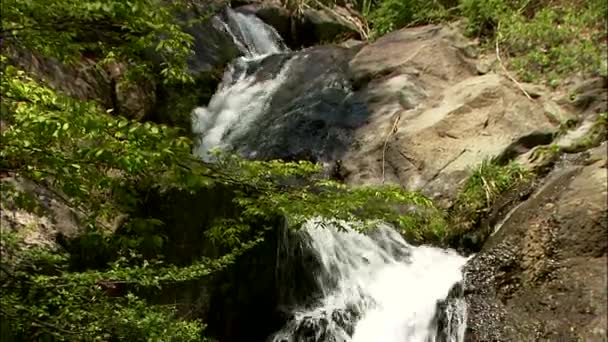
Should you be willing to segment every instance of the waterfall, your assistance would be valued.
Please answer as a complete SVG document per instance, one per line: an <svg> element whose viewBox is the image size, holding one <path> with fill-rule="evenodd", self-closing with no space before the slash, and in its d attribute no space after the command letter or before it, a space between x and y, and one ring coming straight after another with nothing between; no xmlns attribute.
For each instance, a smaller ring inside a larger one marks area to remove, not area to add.
<svg viewBox="0 0 608 342"><path fill-rule="evenodd" d="M228 31L239 46L245 47L247 55L251 57L283 52L287 49L280 36L275 29L266 24L255 15L240 13L228 8L226 10L227 21L226 26Z"/></svg>
<svg viewBox="0 0 608 342"><path fill-rule="evenodd" d="M454 285L463 279L461 269L467 259L454 252L426 246L415 247L405 242L398 232L386 225L381 225L370 234L366 235L358 232L348 226L339 228L320 224L319 221L312 220L299 233L307 248L315 253L320 265L315 277L321 291L320 298L316 303L308 303L292 309L292 318L283 328L272 336L269 341L279 342L433 342L441 340L453 342L463 341L464 329L463 316L466 310L464 301L457 299L442 306L437 304L445 300ZM442 332L438 332L435 319L438 314L443 314L446 322ZM446 312L438 313L438 307L444 307ZM444 335L443 339L437 338L438 333Z"/></svg>
<svg viewBox="0 0 608 342"><path fill-rule="evenodd" d="M466 317L466 303L460 298L448 298L451 290L463 279L461 269L466 259L453 251L425 246L413 246L405 242L398 232L387 225L382 225L368 234L359 233L349 224L345 223L340 227L317 220L311 220L299 232L294 232L296 240L285 237L277 252L277 281L284 283L276 298L290 297L284 302L289 318L281 329L267 339L272 342L463 342ZM193 112L192 128L197 140L194 154L206 160L212 159L208 151L215 148L230 149L254 127L263 135L270 126L255 126L256 120L267 112L275 94L295 72L290 73L292 67L307 58L287 50L276 31L254 16L227 10L223 18L213 21L230 35L242 53L227 69L217 91L206 107L196 108ZM311 265L292 267L296 258L314 258ZM306 99L307 94L293 93L300 99ZM250 158L256 158L256 151L247 153ZM299 281L298 285L290 287L290 283ZM294 276L294 272L305 273Z"/></svg>
<svg viewBox="0 0 608 342"><path fill-rule="evenodd" d="M288 60L279 72L271 77L261 80L256 71L262 61L270 55L289 52L277 32L254 15L239 13L227 7L225 20L215 19L214 24L222 26L225 31L229 33L244 55L236 59L229 66L217 91L211 99L207 107L199 107L194 110L192 116L192 129L194 134L198 139L194 154L206 160L210 158L209 151L215 148L221 149L230 145L231 141L239 137L256 118L263 113L272 96L285 80L290 64Z"/></svg>
<svg viewBox="0 0 608 342"><path fill-rule="evenodd" d="M252 60L240 59L230 66L227 73L229 77L225 78L218 90L212 97L208 106L195 109L193 113L193 132L198 138L198 143L195 147L194 154L207 160L210 158L209 151L215 148L222 149L230 145L233 140L239 138L248 128L251 123L265 111L269 101L285 80L292 61L287 61L280 72L272 78L260 82L255 75L247 75L245 71L233 80L232 76L237 75L236 70L242 67L241 64L247 64Z"/></svg>

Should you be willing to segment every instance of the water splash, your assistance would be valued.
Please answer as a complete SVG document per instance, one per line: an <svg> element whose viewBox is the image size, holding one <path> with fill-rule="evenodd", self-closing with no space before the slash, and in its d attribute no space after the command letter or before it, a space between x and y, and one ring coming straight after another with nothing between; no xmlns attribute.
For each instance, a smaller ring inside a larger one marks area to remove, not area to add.
<svg viewBox="0 0 608 342"><path fill-rule="evenodd" d="M248 57L252 57L263 56L271 54L285 52L287 48L280 36L274 28L266 24L255 15L237 12L229 8L226 8L226 15L227 19L226 26L238 46L245 47Z"/></svg>
<svg viewBox="0 0 608 342"><path fill-rule="evenodd" d="M200 107L195 109L192 114L192 130L198 141L192 153L206 160L210 159L209 151L216 148L221 149L230 145L230 142L239 137L258 116L263 113L273 95L286 79L289 68L290 62L285 63L278 74L261 80L254 71L259 67L260 62L270 55L288 51L276 30L253 15L239 13L227 7L225 15L227 20L214 20L214 25L221 25L231 36L244 55L233 61L224 74L222 81L207 107Z"/></svg>
<svg viewBox="0 0 608 342"><path fill-rule="evenodd" d="M405 242L398 232L384 224L369 234L361 234L346 223L340 227L312 219L297 234L297 244L315 259L312 279L318 294L290 308L291 318L284 327L268 339L273 342L429 342L441 341L463 342L466 308L464 301L458 298L445 301L453 285L462 280L461 269L467 259L451 251L422 246L414 247ZM194 109L192 130L199 140L193 153L209 161L209 150L229 148L251 128L252 123L265 113L274 94L286 81L292 65L299 57L286 54L287 50L276 31L254 16L240 13L227 9L225 19L214 22L231 35L244 56L237 59L229 66L218 89L207 107ZM269 72L264 70L266 59L275 57L283 61L279 69ZM278 265L278 273L289 264L285 265ZM289 277L284 274L276 277L284 280ZM286 291L286 296L293 296L294 292ZM285 240L286 245L296 242ZM438 312L442 318L438 324Z"/></svg>
<svg viewBox="0 0 608 342"><path fill-rule="evenodd" d="M433 322L437 312L438 303L446 298L453 285L462 279L461 269L467 259L452 251L426 246L414 247L405 242L398 232L386 225L382 225L372 234L364 235L347 226L345 230L339 230L334 227L321 228L318 221L310 221L301 232L308 247L316 253L320 266L316 279L321 290L321 299L312 305L294 309L292 318L285 327L271 337L271 342L368 342L372 341L393 342L433 342L438 331ZM458 331L449 331L450 341L461 341ZM456 314L455 307L450 306L449 320Z"/></svg>
<svg viewBox="0 0 608 342"><path fill-rule="evenodd" d="M235 79L237 64L228 70L230 77L226 78L212 98L208 106L196 108L193 112L192 119L192 130L198 140L193 153L207 161L211 157L209 151L216 148L223 149L230 146L232 141L241 137L258 117L264 113L272 97L287 78L292 60L288 60L283 66L280 72L275 76L266 80L259 80L256 74L250 75L243 71ZM241 60L236 63L247 63L251 60Z"/></svg>

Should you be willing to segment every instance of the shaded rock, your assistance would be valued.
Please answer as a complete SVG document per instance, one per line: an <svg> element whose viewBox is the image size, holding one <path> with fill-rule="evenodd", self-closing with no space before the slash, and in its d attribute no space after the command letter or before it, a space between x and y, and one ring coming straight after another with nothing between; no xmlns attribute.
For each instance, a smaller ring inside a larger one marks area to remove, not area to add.
<svg viewBox="0 0 608 342"><path fill-rule="evenodd" d="M515 209L484 246L483 250L465 266L465 297L469 307L466 341L528 341L532 340L603 341L607 338L606 303L608 299L606 275L608 271L607 207L606 198L606 143L585 153L576 163L559 165L547 178L542 186L526 201Z"/></svg>
<svg viewBox="0 0 608 342"><path fill-rule="evenodd" d="M256 71L256 78L265 79L264 70L273 70L279 65L288 69L280 86L268 101L263 114L259 116L241 132L239 136L231 141L232 147L244 156L259 159L281 158L290 160L301 159L316 161L331 161L339 159L351 144L354 130L364 124L367 117L367 111L364 104L355 97L348 76L348 62L353 52L348 49L332 46L320 46L289 55L271 56L265 59Z"/></svg>
<svg viewBox="0 0 608 342"><path fill-rule="evenodd" d="M328 8L320 9L307 9L303 11L301 22L298 28L297 36L303 46L309 46L318 43L324 43L333 42L337 39L352 38L361 38L358 28L350 21L346 19L349 18L348 12L339 7L332 9Z"/></svg>
<svg viewBox="0 0 608 342"><path fill-rule="evenodd" d="M232 4L237 11L256 15L266 23L275 28L290 48L294 49L343 40L350 38L361 39L361 29L363 20L360 14L355 11L344 6L333 5L333 7L307 8L300 13L291 11L278 1L268 0Z"/></svg>
<svg viewBox="0 0 608 342"><path fill-rule="evenodd" d="M208 20L200 22L194 25L189 25L184 27L184 31L190 34L194 37L193 46L194 53L188 60L189 72L195 76L201 73L210 72L216 68L226 65L235 58L243 54L239 47L226 27L226 18L225 9L217 9L211 8L206 4L202 4L186 12L179 14L180 20L185 23L191 20L199 19L208 15L212 10L218 13Z"/></svg>
<svg viewBox="0 0 608 342"><path fill-rule="evenodd" d="M606 112L608 111L608 77L595 77L597 78L587 79L582 81L575 85L573 91L574 96L573 105L580 111L584 113L591 113L596 114Z"/></svg>
<svg viewBox="0 0 608 342"><path fill-rule="evenodd" d="M113 63L105 67L111 78L110 84L113 89L111 95L113 115L121 115L134 120L139 120L146 119L156 104L156 91L157 85L152 81L147 79L136 82L123 82L129 67L124 63Z"/></svg>
<svg viewBox="0 0 608 342"><path fill-rule="evenodd" d="M185 317L200 319L207 325L206 335L221 341L262 341L285 324L289 318L286 312L296 305L309 302L319 291L311 270L319 266L312 251L304 248L299 234L287 227L281 218L266 220L251 228L253 232L264 232L264 241L236 258L233 264L207 277L194 281L163 286L160 294L151 298L155 304L177 304L180 314ZM217 218L239 217L239 211L233 202L234 190L225 186L217 186L212 189L207 189L194 193L174 189L166 192L150 191L135 215L162 220L164 224L161 231L168 241L161 250L167 261L180 265L188 264L203 257L217 258L232 250L211 240L207 233ZM243 241L254 236L240 236Z"/></svg>
<svg viewBox="0 0 608 342"><path fill-rule="evenodd" d="M198 4L188 11L177 14L181 21L185 23L191 20L201 19L213 10L219 12L209 19L184 28L185 31L194 37L193 46L194 53L188 59L188 71L194 79L194 84L171 85L159 84L155 93L157 100L155 106L148 118L152 121L182 128L185 132L190 133L191 110L198 106L206 105L220 82L223 69L235 58L244 54L233 38L226 23L225 12L217 9L210 4ZM159 63L163 62L152 54L151 58Z"/></svg>

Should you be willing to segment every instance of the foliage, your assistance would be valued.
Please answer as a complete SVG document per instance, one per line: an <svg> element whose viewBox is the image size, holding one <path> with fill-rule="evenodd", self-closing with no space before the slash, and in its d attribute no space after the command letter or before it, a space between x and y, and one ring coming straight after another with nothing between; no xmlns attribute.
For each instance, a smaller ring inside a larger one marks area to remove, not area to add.
<svg viewBox="0 0 608 342"><path fill-rule="evenodd" d="M448 216L448 220L452 228L449 232L448 239L458 238L479 224L479 220L485 216L499 196L519 185L524 184L532 179L532 175L526 170L514 162L507 165L498 165L493 160L489 159L479 164L473 171L471 175L466 181L449 211Z"/></svg>
<svg viewBox="0 0 608 342"><path fill-rule="evenodd" d="M472 174L467 180L456 201L456 206L466 206L476 211L487 209L493 203L497 196L509 189L523 180L528 176L525 170L515 163L511 163L505 166L501 166L494 163L490 160L484 160L479 166L475 168Z"/></svg>
<svg viewBox="0 0 608 342"><path fill-rule="evenodd" d="M8 320L8 329L3 329L3 337L24 340L42 339L51 337L59 341L97 340L102 341L118 340L141 341L202 341L201 334L203 326L200 322L178 320L172 307L150 306L142 299L130 293L123 297L110 298L99 279L109 279L90 274L78 274L78 282L71 279L75 274L65 273L67 266L67 256L59 252L53 252L40 247L18 248L22 241L14 234L4 231L2 235L3 256L0 282L3 289L0 304L3 319Z"/></svg>
<svg viewBox="0 0 608 342"><path fill-rule="evenodd" d="M182 0L171 1L153 0L110 0L106 1L90 0L79 1L65 0L39 0L33 1L7 0L2 2L2 20L0 34L4 43L31 50L45 56L54 57L65 62L77 62L83 55L94 56L102 65L116 61L122 61L130 64L129 77L146 77L154 74L153 65L147 56L154 54L162 61L162 68L158 71L166 82L182 82L189 81L189 76L186 72L186 57L191 54L192 36L182 31L181 24L176 21L174 11L178 8L193 6L188 1Z"/></svg>
<svg viewBox="0 0 608 342"><path fill-rule="evenodd" d="M470 35L477 35L488 40L493 49L495 40L504 54L509 57L511 66L518 72L520 78L528 82L546 80L552 85L558 85L560 79L574 73L607 75L606 56L606 13L608 13L608 6L604 0L571 3L565 2L556 4L540 0L521 0L515 1L493 0L463 0L460 7L462 14L467 20L467 30Z"/></svg>
<svg viewBox="0 0 608 342"><path fill-rule="evenodd" d="M116 339L125 340L152 339L191 340L192 334L200 334L200 323L179 321L168 308L147 306L144 299L137 296L137 289L162 287L167 284L202 278L234 262L236 257L261 241L265 232L277 218L284 218L295 230L312 216L335 220L359 221L363 229L380 220L392 222L411 232L415 229L409 216L422 223L432 221L422 214L402 215L397 207L406 205L433 211L432 203L422 196L396 187L374 188L349 188L320 176L319 166L307 162L249 161L231 155L219 155L216 163L206 163L192 157L192 141L179 135L176 129L157 124L136 122L104 113L95 103L78 101L59 94L11 66L4 66L0 83L1 98L9 125L2 133L0 148L0 168L3 172L30 180L51 190L69 206L77 209L86 227L81 236L81 251L29 249L22 245L3 242L2 249L15 256L2 259L3 305L6 317L22 317L9 322L11 328L26 339L60 335L73 341L78 335L104 340ZM169 265L157 251L161 245L171 243L163 233L164 223L148 216L138 216L137 208L142 205L142 194L139 189L161 191L177 190L193 193L222 186L232 189L239 215L219 216L207 234L218 243L228 247L227 253L214 258L203 258L188 265ZM127 286L129 296L109 297L99 283ZM120 227L130 235L111 234L116 229L108 224L118 213L127 214L127 220ZM415 236L422 238L441 234L436 225L429 224L430 229ZM74 268L74 259L82 256L86 267ZM19 189L11 189L8 198L20 198ZM99 252L108 249L111 258L97 258Z"/></svg>
<svg viewBox="0 0 608 342"><path fill-rule="evenodd" d="M413 0L384 0L379 3L370 13L369 17L374 35L377 37L397 29L407 26L436 22L447 17L448 13L446 8L440 3L435 1Z"/></svg>

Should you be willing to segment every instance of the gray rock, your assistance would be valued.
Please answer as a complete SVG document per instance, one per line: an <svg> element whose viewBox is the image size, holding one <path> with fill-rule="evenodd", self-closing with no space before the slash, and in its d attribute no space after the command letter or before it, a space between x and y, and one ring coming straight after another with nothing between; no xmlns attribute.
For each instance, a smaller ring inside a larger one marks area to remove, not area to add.
<svg viewBox="0 0 608 342"><path fill-rule="evenodd" d="M359 95L366 103L370 114L367 124L357 130L357 139L342 159L349 183L360 184L389 182L400 184L410 189L419 190L447 204L469 174L471 168L485 159L501 154L519 139L538 131L553 133L558 126L544 115L541 104L530 100L508 79L496 74L477 75L474 60L469 59L463 49L470 45L458 32L449 27L430 25L393 32L362 48L350 63L352 78Z"/></svg>
<svg viewBox="0 0 608 342"><path fill-rule="evenodd" d="M605 235L608 228L606 178L606 143L586 154L588 158L582 158L580 164L558 166L532 196L515 210L484 246L483 250L465 266L465 297L468 303L468 325L466 341L529 341L533 340L594 341L605 341L607 337L606 307L608 286L606 281L608 242Z"/></svg>

